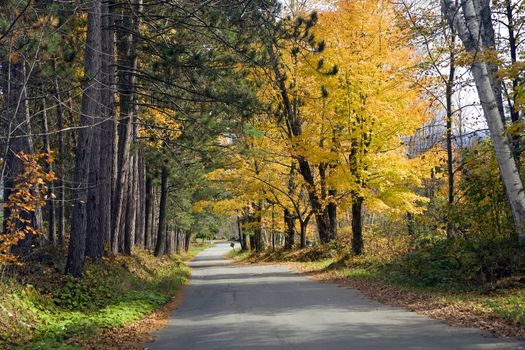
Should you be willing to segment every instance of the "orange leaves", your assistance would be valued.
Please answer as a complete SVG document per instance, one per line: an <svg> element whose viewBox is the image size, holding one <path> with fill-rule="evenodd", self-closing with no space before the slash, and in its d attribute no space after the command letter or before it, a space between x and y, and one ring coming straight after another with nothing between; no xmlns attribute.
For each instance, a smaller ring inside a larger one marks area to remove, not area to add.
<svg viewBox="0 0 525 350"><path fill-rule="evenodd" d="M52 163L54 157L50 154L45 153L37 154L31 154L21 153L16 156L22 161L23 167L23 171L16 176L16 184L4 206L9 209L9 217L6 218L5 225L6 234L1 236L0 245L0 265L16 264L19 263L16 256L11 253L11 247L17 244L25 238L33 235L42 233L39 229L35 228L31 218L37 209L45 204L47 189L46 183L53 181L55 177L54 173L45 171L45 164Z"/></svg>
<svg viewBox="0 0 525 350"><path fill-rule="evenodd" d="M10 63L15 65L21 61L21 57L19 53L15 52L10 52L8 56L8 59Z"/></svg>

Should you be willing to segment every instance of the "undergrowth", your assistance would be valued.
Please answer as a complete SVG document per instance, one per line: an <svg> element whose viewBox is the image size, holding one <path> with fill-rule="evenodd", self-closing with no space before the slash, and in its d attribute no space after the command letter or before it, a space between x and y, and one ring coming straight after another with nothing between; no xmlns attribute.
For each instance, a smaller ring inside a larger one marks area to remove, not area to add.
<svg viewBox="0 0 525 350"><path fill-rule="evenodd" d="M158 259L143 251L138 251L131 257L104 257L101 262L87 264L85 275L81 278L66 277L52 267L43 267L39 275L17 276L4 279L0 285L0 349L79 349L75 340L93 336L104 328L122 327L143 317L170 300L189 279L190 273L183 260L193 256L204 247L192 248L189 253L181 256L175 255Z"/></svg>

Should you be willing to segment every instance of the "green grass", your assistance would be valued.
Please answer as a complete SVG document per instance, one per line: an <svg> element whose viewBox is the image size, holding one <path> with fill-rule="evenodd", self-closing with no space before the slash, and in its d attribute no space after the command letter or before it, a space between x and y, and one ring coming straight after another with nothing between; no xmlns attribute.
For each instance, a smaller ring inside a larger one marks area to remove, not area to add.
<svg viewBox="0 0 525 350"><path fill-rule="evenodd" d="M483 307L489 310L494 314L511 321L525 326L525 289L517 290L518 289L509 291L503 295L488 297L482 297L479 303L482 303Z"/></svg>
<svg viewBox="0 0 525 350"><path fill-rule="evenodd" d="M232 249L228 252L227 257L236 261L242 261L246 259L250 256L250 252L248 251L243 251L239 248L234 248L236 249Z"/></svg>
<svg viewBox="0 0 525 350"><path fill-rule="evenodd" d="M91 337L105 328L122 327L142 318L169 301L188 280L190 276L190 270L182 261L191 258L208 245L201 245L180 256L175 255L158 259L144 252L138 252L131 257L105 258L103 262L87 265L85 277L77 279L46 270L30 284L23 284L14 280L6 281L0 285L0 348L19 349L79 349L79 347L66 344L67 339Z"/></svg>

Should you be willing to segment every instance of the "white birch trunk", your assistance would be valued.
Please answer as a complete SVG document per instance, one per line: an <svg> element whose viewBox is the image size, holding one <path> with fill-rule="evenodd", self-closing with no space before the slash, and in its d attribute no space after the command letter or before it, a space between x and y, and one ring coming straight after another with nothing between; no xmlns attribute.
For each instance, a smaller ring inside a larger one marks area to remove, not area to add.
<svg viewBox="0 0 525 350"><path fill-rule="evenodd" d="M491 76L488 64L480 53L485 49L490 49L484 36L487 29L482 27L483 23L480 14L483 6L489 6L488 0L442 0L443 11L451 26L455 28L467 51L473 55L474 59L472 66L472 72L479 97L490 132L500 170L501 176L512 211L515 227L518 235L523 238L525 231L525 195L523 191L523 186L513 154L509 139L505 133L505 127L503 121L503 116L498 106L498 98L494 84L495 79Z"/></svg>

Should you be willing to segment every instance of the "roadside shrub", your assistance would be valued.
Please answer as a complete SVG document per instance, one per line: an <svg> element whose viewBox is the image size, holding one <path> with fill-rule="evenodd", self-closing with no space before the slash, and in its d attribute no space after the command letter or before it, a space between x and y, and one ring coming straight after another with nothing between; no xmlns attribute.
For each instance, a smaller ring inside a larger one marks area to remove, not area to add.
<svg viewBox="0 0 525 350"><path fill-rule="evenodd" d="M103 328L121 327L142 317L168 301L189 279L189 269L183 264L181 256L167 256L159 259L138 248L133 256L106 257L95 263L87 263L85 274L81 279L65 276L51 266L42 266L40 274L17 275L0 283L0 349L74 349L74 346L61 346L66 339L75 338L82 339L91 337Z"/></svg>
<svg viewBox="0 0 525 350"><path fill-rule="evenodd" d="M456 238L448 240L442 240L419 248L405 255L397 267L405 274L424 286L448 285L481 286L493 283L499 279L519 273L525 266L524 260L525 256L524 249L511 239L488 238L472 240Z"/></svg>

